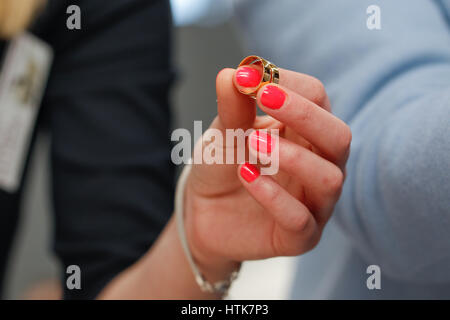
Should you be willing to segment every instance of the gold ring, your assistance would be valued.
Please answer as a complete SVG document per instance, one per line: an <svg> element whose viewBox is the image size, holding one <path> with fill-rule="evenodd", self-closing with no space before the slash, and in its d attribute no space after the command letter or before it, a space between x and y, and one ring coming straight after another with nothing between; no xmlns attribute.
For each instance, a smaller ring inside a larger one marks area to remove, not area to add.
<svg viewBox="0 0 450 320"><path fill-rule="evenodd" d="M253 88L243 88L238 90L244 94L249 95L255 98L257 93L260 88L266 84L271 83L279 84L279 71L278 67L269 61L265 59L258 56L253 55L245 58L240 62L239 67L247 65L251 65L260 66L262 72L262 77L259 85Z"/></svg>

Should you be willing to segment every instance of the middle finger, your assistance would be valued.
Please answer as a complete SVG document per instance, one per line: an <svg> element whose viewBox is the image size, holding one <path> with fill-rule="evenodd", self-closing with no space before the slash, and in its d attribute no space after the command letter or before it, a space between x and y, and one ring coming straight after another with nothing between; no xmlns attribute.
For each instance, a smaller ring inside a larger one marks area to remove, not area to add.
<svg viewBox="0 0 450 320"><path fill-rule="evenodd" d="M335 116L304 97L289 89L280 85L271 84L267 84L258 91L257 98L257 103L263 111L290 127L298 134L303 137L320 150L326 158L336 164L341 165L346 159L351 140L351 135L349 127L341 120Z"/></svg>

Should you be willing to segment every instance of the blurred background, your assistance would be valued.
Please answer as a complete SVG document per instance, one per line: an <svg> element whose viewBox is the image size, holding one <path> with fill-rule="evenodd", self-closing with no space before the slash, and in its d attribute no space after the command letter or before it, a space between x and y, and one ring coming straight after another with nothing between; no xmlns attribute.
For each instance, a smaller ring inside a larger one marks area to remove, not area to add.
<svg viewBox="0 0 450 320"><path fill-rule="evenodd" d="M178 80L172 92L172 105L174 117L173 128L183 127L193 131L193 120L202 120L205 128L216 115L215 77L218 71L225 67L235 67L243 57L249 54L235 32L232 17L232 1L224 0L171 0L176 27L174 34L174 63L178 70ZM11 299L26 298L25 293L39 283L48 279L59 279L59 265L51 250L51 241L52 217L49 178L49 145L50 137L41 134L33 154L21 214L21 222L16 238L6 278L7 279L6 298ZM244 263L239 279L234 284L230 293L230 299L287 299L293 274L295 258L276 258L262 261Z"/></svg>

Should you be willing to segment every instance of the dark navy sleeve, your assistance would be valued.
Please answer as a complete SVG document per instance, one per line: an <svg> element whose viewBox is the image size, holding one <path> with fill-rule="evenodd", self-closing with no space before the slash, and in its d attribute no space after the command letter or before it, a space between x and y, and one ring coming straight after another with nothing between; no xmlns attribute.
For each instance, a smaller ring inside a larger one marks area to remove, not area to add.
<svg viewBox="0 0 450 320"><path fill-rule="evenodd" d="M62 280L66 299L94 299L111 279L138 260L152 245L172 213L172 201L174 185L174 168L170 160L170 115L168 101L169 87L173 79L170 63L170 9L168 1L130 0L82 0L50 2L47 15L35 27L54 48L56 58L43 104L52 137L51 160L55 218L54 249L62 265ZM81 8L81 30L68 30L66 26L66 7L73 3ZM77 264L81 270L81 290L67 290L66 285L66 267Z"/></svg>

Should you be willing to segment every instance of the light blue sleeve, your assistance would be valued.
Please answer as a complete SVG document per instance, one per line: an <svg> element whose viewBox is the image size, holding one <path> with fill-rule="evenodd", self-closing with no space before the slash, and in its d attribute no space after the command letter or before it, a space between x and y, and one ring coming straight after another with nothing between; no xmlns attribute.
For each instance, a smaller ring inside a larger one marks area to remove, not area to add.
<svg viewBox="0 0 450 320"><path fill-rule="evenodd" d="M396 279L427 284L450 281L450 0L382 0L378 1L350 0L332 1L328 0L300 1L281 0L277 1L258 1L258 10L254 1L242 1L237 8L238 19L246 36L246 43L252 51L265 57L283 67L314 75L324 82L331 99L333 111L351 126L353 134L352 150L348 165L348 174L342 195L335 212L336 219L351 241L368 263L379 265L384 273ZM381 8L381 30L369 30L366 25L367 16L366 9L374 3Z"/></svg>

